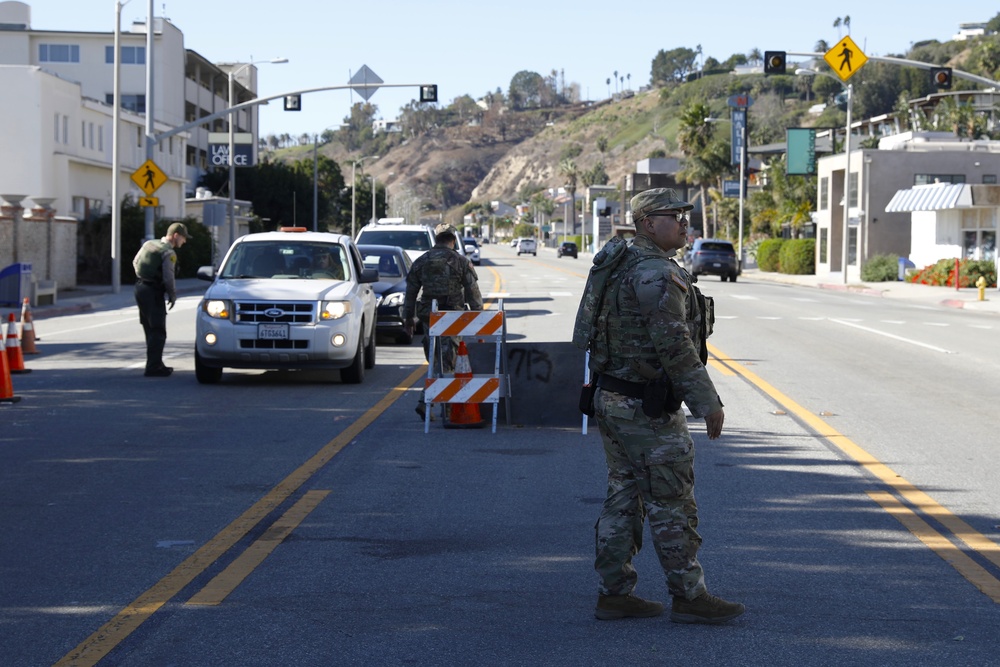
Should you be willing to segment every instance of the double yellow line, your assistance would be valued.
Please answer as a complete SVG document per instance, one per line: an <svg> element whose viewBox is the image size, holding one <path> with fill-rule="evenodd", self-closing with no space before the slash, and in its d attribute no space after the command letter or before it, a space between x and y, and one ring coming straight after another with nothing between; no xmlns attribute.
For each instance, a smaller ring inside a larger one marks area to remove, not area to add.
<svg viewBox="0 0 1000 667"><path fill-rule="evenodd" d="M1000 580L970 557L951 540L922 519L914 509L933 519L968 547L996 566L1000 568L1000 547L887 466L818 417L808 411L738 362L730 358L710 343L707 347L715 359L709 361L713 367L738 374L769 396L822 437L894 491L865 491L868 495L964 577L996 603L1000 603ZM910 505L901 502L900 497Z"/></svg>

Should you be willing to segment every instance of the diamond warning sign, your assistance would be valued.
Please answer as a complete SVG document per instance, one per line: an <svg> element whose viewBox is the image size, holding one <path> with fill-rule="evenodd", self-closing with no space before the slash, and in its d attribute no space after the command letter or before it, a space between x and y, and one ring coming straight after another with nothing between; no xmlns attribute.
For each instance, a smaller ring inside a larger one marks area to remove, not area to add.
<svg viewBox="0 0 1000 667"><path fill-rule="evenodd" d="M838 77L846 81L868 61L868 57L863 52L849 36L845 36L832 48L824 55L824 59Z"/></svg>

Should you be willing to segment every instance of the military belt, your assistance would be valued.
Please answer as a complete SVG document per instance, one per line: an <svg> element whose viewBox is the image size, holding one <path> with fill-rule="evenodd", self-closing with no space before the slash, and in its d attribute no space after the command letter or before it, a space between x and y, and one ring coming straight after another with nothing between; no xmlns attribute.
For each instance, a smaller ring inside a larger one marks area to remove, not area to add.
<svg viewBox="0 0 1000 667"><path fill-rule="evenodd" d="M637 383L623 380L605 375L601 375L598 380L598 387L630 397L643 399L645 395L646 383Z"/></svg>
<svg viewBox="0 0 1000 667"><path fill-rule="evenodd" d="M143 278L137 278L137 283L146 285L165 289L165 285L162 281L142 279Z"/></svg>

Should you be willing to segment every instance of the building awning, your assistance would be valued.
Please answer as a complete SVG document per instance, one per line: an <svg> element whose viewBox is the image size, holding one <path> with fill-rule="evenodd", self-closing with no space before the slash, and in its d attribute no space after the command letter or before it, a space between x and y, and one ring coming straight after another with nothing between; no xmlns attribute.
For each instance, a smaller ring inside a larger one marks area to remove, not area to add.
<svg viewBox="0 0 1000 667"><path fill-rule="evenodd" d="M885 208L886 212L934 211L958 208L972 207L971 188L966 184L935 183L897 191Z"/></svg>

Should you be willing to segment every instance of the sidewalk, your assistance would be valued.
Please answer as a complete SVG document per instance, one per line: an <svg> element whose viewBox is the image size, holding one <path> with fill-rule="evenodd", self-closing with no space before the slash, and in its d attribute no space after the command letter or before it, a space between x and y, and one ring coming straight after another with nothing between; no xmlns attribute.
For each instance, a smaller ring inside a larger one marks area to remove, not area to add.
<svg viewBox="0 0 1000 667"><path fill-rule="evenodd" d="M763 272L758 269L745 269L741 275L740 279L769 281L815 288L848 291L875 297L901 299L917 302L930 306L961 308L1000 314L1000 292L995 288L986 288L984 301L978 301L979 292L977 288L965 288L958 290L952 287L940 287L896 281L871 283L853 283L845 284L837 282L840 276L835 274L821 276L813 275L792 275L767 272Z"/></svg>
<svg viewBox="0 0 1000 667"><path fill-rule="evenodd" d="M110 285L87 285L65 290L59 290L56 305L40 305L31 307L32 320L39 320L54 317L93 311L135 307L134 283L123 281L120 291L116 294ZM189 278L177 280L177 297L203 294L209 283L196 278ZM20 306L8 310L16 310L19 318Z"/></svg>

